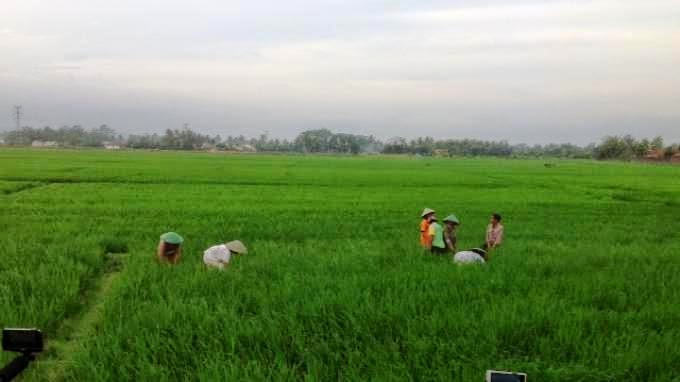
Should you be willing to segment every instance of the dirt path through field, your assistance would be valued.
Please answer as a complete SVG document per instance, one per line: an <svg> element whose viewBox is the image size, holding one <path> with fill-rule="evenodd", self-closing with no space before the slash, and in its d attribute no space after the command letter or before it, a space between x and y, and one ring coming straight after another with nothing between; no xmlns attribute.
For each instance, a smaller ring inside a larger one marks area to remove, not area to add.
<svg viewBox="0 0 680 382"><path fill-rule="evenodd" d="M107 254L107 260L104 266L104 272L83 295L83 306L79 313L66 319L57 331L56 338L46 338L46 351L27 376L26 380L39 380L60 381L64 380L66 372L73 361L72 356L78 352L84 343L96 336L97 327L101 320L107 296L116 284L122 270L122 258L130 255L126 254Z"/></svg>

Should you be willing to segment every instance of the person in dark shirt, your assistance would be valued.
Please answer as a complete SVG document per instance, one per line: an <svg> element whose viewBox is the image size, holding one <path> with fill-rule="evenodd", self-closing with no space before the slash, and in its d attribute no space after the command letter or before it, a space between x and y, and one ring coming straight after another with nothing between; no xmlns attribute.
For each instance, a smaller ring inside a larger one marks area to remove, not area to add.
<svg viewBox="0 0 680 382"><path fill-rule="evenodd" d="M460 223L459 219L454 215L452 214L443 219L444 224L445 222L444 235L444 240L446 245L446 249L452 253L456 253L457 238L456 234L456 230Z"/></svg>

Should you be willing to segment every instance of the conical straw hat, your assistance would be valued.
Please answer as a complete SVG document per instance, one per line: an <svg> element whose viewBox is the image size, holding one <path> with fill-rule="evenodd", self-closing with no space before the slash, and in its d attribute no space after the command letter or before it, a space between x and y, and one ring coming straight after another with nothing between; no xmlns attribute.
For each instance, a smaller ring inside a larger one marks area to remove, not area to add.
<svg viewBox="0 0 680 382"><path fill-rule="evenodd" d="M247 250L246 246L240 241L236 240L235 241L231 241L227 243L225 243L225 246L231 251L240 254L247 254Z"/></svg>
<svg viewBox="0 0 680 382"><path fill-rule="evenodd" d="M178 234L174 232L167 232L160 236L160 238L163 242L171 244L179 245L179 244L183 243L184 239Z"/></svg>
<svg viewBox="0 0 680 382"><path fill-rule="evenodd" d="M422 213L421 216L422 217L424 217L429 214L437 212L434 210L429 208L425 208Z"/></svg>
<svg viewBox="0 0 680 382"><path fill-rule="evenodd" d="M451 222L456 224L460 224L460 222L458 218L454 215L452 214L443 219L444 222Z"/></svg>

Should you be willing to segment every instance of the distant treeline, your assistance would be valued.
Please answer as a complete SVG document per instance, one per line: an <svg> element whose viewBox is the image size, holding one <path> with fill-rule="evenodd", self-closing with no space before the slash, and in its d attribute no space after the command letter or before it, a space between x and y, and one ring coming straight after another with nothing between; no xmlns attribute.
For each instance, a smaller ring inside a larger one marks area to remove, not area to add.
<svg viewBox="0 0 680 382"><path fill-rule="evenodd" d="M392 138L383 147L382 153L431 155L458 156L486 156L509 157L538 157L542 156L572 158L590 158L595 147L594 144L585 147L581 147L570 143L541 145L511 144L505 141L488 141L472 139L457 139L439 140L429 137L408 140L401 138Z"/></svg>
<svg viewBox="0 0 680 382"><path fill-rule="evenodd" d="M662 137L657 137L650 140L646 138L642 139L637 139L629 135L621 137L619 136L611 136L605 137L599 145L593 150L594 158L603 160L610 159L619 159L628 160L637 159L660 160L666 160L675 159L680 151L680 144L676 143L665 146L664 141Z"/></svg>
<svg viewBox="0 0 680 382"><path fill-rule="evenodd" d="M186 126L181 129L168 129L162 134L135 134L125 137L106 125L89 130L77 125L54 129L49 127L39 128L26 127L5 133L3 139L6 145L41 146L92 147L183 150L207 150L318 153L346 153L351 154L366 153L407 154L429 156L485 156L508 157L542 157L620 159L626 160L647 158L658 160L669 159L680 150L679 144L665 146L662 137L650 139L637 139L630 136L607 136L598 144L580 146L568 143L539 145L511 144L505 141L489 141L470 139L454 139L440 140L429 137L410 139L396 137L384 142L372 136L338 133L325 129L308 130L301 133L293 140L272 138L265 133L254 139L242 136L229 136L225 138L197 133Z"/></svg>
<svg viewBox="0 0 680 382"><path fill-rule="evenodd" d="M78 125L73 126L66 126L56 129L49 127L40 128L24 127L20 129L7 132L2 135L5 144L21 146L31 145L35 142L51 142L63 146L75 146L94 147L103 146L105 142L123 142L124 138L113 129L106 125L102 125L98 128L90 129L86 129Z"/></svg>

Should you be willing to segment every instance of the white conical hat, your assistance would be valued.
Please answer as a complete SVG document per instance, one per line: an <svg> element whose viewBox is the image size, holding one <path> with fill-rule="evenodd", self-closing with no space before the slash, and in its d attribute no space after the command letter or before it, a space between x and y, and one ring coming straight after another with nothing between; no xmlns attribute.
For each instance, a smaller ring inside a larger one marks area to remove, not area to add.
<svg viewBox="0 0 680 382"><path fill-rule="evenodd" d="M223 244L231 251L240 254L247 254L247 250L246 246L240 241L236 240Z"/></svg>
<svg viewBox="0 0 680 382"><path fill-rule="evenodd" d="M424 217L429 214L437 212L434 210L429 208L425 208L422 213L421 216L422 217Z"/></svg>

